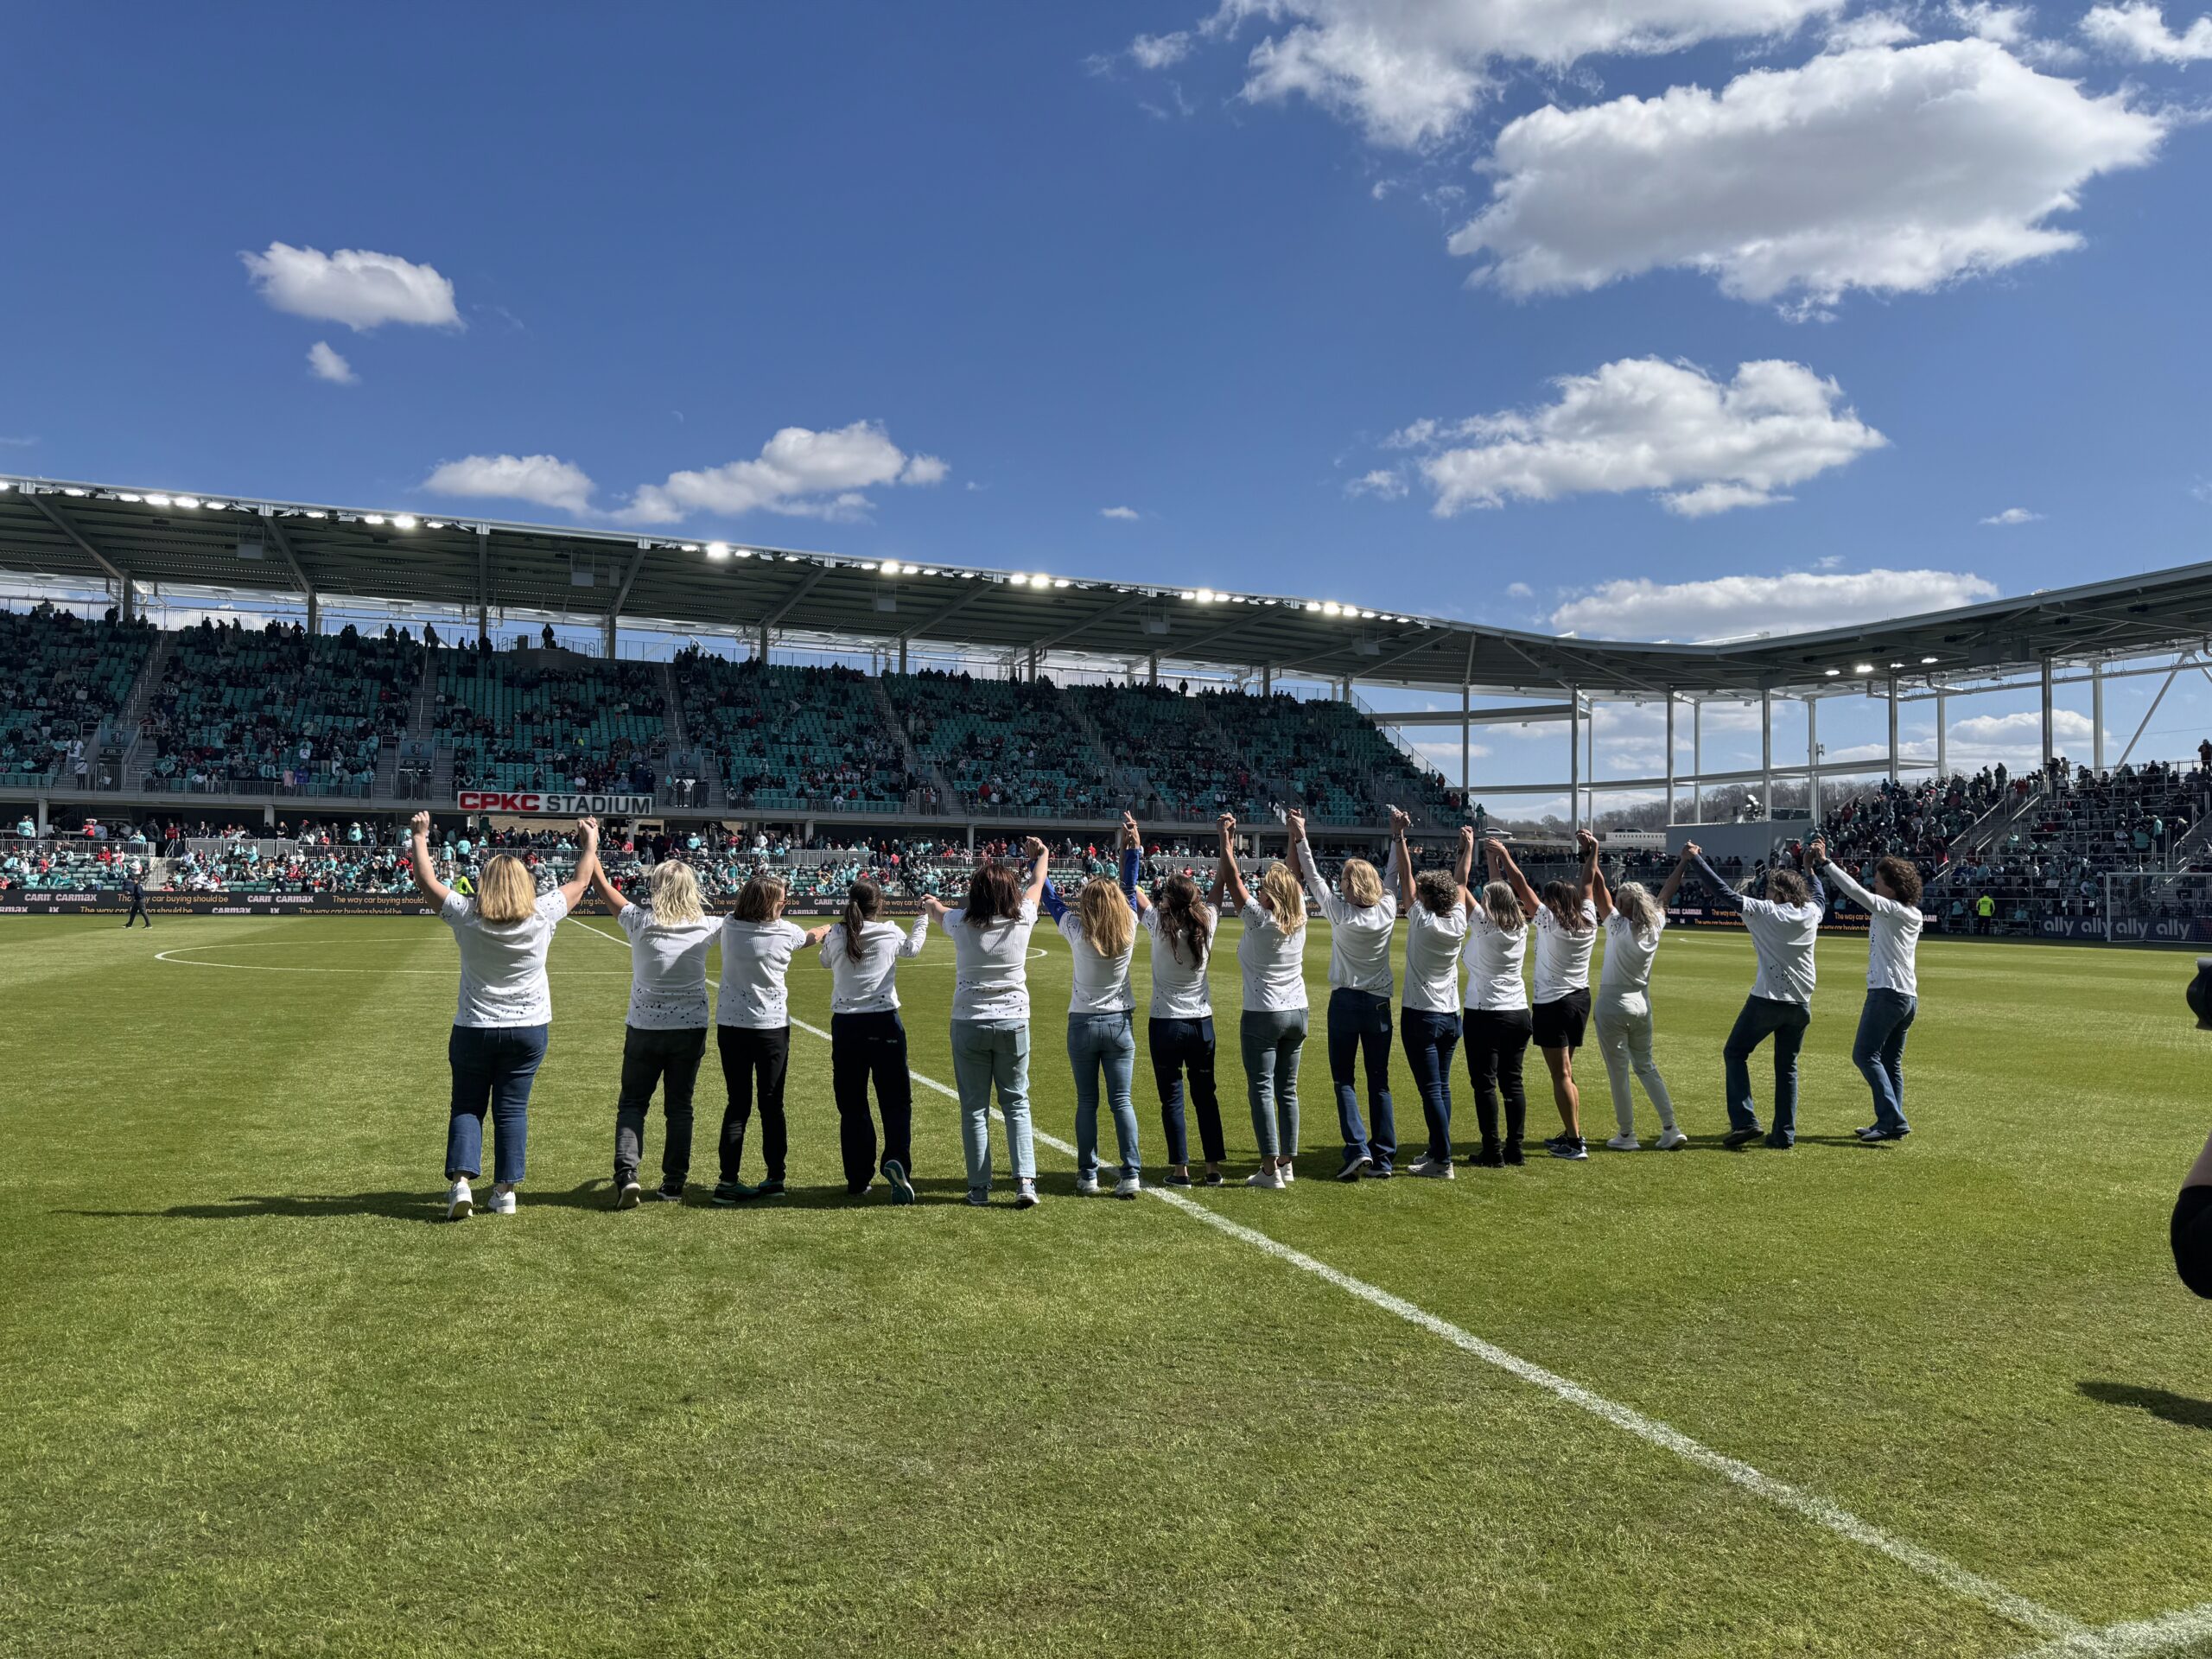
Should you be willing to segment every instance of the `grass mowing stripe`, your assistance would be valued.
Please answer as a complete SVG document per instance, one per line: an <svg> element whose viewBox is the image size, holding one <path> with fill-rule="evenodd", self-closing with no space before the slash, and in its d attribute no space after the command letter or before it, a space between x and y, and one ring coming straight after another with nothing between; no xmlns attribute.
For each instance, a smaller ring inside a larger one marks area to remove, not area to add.
<svg viewBox="0 0 2212 1659"><path fill-rule="evenodd" d="M1147 1186L1146 1192L1210 1227L1339 1288L1568 1403L1858 1544L1880 1553L1951 1591L2039 1634L2058 1639L2051 1655L2148 1655L2162 1649L2105 1646L2103 1633L1980 1575L1948 1558L1888 1533L1830 1500L1776 1479L1659 1421L1473 1335L1413 1304L1172 1191ZM1033 1126L1033 1139L1073 1158L1073 1146ZM910 1068L912 1080L957 1101L957 1090ZM627 949L629 941L578 921L583 930ZM824 1040L830 1033L795 1018L790 1023ZM2167 1642L2169 1647L2196 1632L2193 1628Z"/></svg>

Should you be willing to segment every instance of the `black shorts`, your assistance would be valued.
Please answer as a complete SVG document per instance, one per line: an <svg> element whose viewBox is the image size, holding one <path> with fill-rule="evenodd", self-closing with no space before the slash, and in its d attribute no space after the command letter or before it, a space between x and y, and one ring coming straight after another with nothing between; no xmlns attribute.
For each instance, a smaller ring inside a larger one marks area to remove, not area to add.
<svg viewBox="0 0 2212 1659"><path fill-rule="evenodd" d="M1587 988L1573 990L1558 1000L1537 1004L1532 1008L1533 1043L1541 1049L1577 1050L1582 1045L1590 1013L1591 996Z"/></svg>

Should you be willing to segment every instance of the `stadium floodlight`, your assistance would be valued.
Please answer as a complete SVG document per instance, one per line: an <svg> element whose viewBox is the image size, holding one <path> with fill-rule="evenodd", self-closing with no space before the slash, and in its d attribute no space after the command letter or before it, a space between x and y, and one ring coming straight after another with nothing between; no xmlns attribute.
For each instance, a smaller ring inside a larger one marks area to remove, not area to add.
<svg viewBox="0 0 2212 1659"><path fill-rule="evenodd" d="M207 500L202 504L207 510L219 512L230 510L230 504L218 500Z"/></svg>
<svg viewBox="0 0 2212 1659"><path fill-rule="evenodd" d="M127 493L118 493L115 499L121 502L137 504L143 499L137 494ZM0 483L0 490L8 486Z"/></svg>
<svg viewBox="0 0 2212 1659"><path fill-rule="evenodd" d="M1835 667L1829 667L1823 671L1827 677L1836 677L1840 676L1841 670Z"/></svg>
<svg viewBox="0 0 2212 1659"><path fill-rule="evenodd" d="M1320 604L1318 607L1323 614L1332 616L1338 614L1341 607L1334 601L1327 601ZM1317 608L1310 604L1308 609Z"/></svg>
<svg viewBox="0 0 2212 1659"><path fill-rule="evenodd" d="M705 545L704 550L708 558L718 560L728 559L731 556L731 550L727 543L720 542L710 542Z"/></svg>
<svg viewBox="0 0 2212 1659"><path fill-rule="evenodd" d="M171 498L164 494L154 493L145 496L145 503L162 509L171 505Z"/></svg>
<svg viewBox="0 0 2212 1659"><path fill-rule="evenodd" d="M425 528L434 531L441 530L445 528L444 521L430 520L425 522Z"/></svg>
<svg viewBox="0 0 2212 1659"><path fill-rule="evenodd" d="M374 525L382 525L386 522L383 515L372 514L367 514L363 517L363 522Z"/></svg>
<svg viewBox="0 0 2212 1659"><path fill-rule="evenodd" d="M305 511L303 516L314 519L322 519L328 517L327 512L322 510L309 509Z"/></svg>
<svg viewBox="0 0 2212 1659"><path fill-rule="evenodd" d="M1057 589L1065 589L1071 584L1070 579L1063 578L1052 578L1052 587Z"/></svg>
<svg viewBox="0 0 2212 1659"><path fill-rule="evenodd" d="M1874 671L1874 665L1871 663L1860 663L1853 664L1853 673L1860 675L1870 674Z"/></svg>
<svg viewBox="0 0 2212 1659"><path fill-rule="evenodd" d="M735 557L741 558L750 558L755 556L755 550L749 548L738 548L734 550Z"/></svg>
<svg viewBox="0 0 2212 1659"><path fill-rule="evenodd" d="M65 495L81 498L86 495L87 492L81 488L66 486L62 492Z"/></svg>
<svg viewBox="0 0 2212 1659"><path fill-rule="evenodd" d="M1215 602L1217 596L1213 591L1208 588L1197 589L1193 596L1198 603L1205 604Z"/></svg>
<svg viewBox="0 0 2212 1659"><path fill-rule="evenodd" d="M1922 665L1929 665L1936 663L1939 659L1935 656L1931 655L1923 657L1921 660Z"/></svg>
<svg viewBox="0 0 2212 1659"><path fill-rule="evenodd" d="M175 505L181 508L197 510L201 505L197 498L183 495L173 498Z"/></svg>
<svg viewBox="0 0 2212 1659"><path fill-rule="evenodd" d="M418 521L412 514L404 514L394 515L391 521L394 527L404 531L410 531L417 527Z"/></svg>

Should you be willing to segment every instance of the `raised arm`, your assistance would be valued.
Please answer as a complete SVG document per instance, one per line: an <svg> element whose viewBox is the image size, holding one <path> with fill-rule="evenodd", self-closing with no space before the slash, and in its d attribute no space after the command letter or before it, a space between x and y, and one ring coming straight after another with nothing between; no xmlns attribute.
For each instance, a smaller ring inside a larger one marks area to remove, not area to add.
<svg viewBox="0 0 2212 1659"><path fill-rule="evenodd" d="M1827 857L1824 838L1815 837L1806 847L1806 855L1812 868L1840 893L1870 914L1878 912L1885 902L1866 889L1840 864Z"/></svg>
<svg viewBox="0 0 2212 1659"><path fill-rule="evenodd" d="M1571 907L1578 915L1583 904L1590 899L1600 879L1598 874L1599 843L1593 833L1588 830L1578 830L1579 866L1575 889Z"/></svg>
<svg viewBox="0 0 2212 1659"><path fill-rule="evenodd" d="M1224 813L1219 817L1220 853L1216 890L1224 894L1240 914L1251 902L1250 894L1242 875L1234 849L1234 835L1237 823L1233 816Z"/></svg>
<svg viewBox="0 0 2212 1659"><path fill-rule="evenodd" d="M936 893L926 893L922 896L920 903L924 918L927 920L937 920L941 925L950 909Z"/></svg>
<svg viewBox="0 0 2212 1659"><path fill-rule="evenodd" d="M898 949L898 955L904 959L919 957L925 946L931 917L927 912L917 917Z"/></svg>
<svg viewBox="0 0 2212 1659"><path fill-rule="evenodd" d="M1472 825L1463 824L1459 830L1459 843L1455 853L1454 878L1460 890L1462 902L1471 906L1474 902L1471 886L1476 843Z"/></svg>
<svg viewBox="0 0 2212 1659"><path fill-rule="evenodd" d="M1686 849L1664 881L1656 897L1662 911L1671 906L1682 884L1690 858L1689 853Z"/></svg>
<svg viewBox="0 0 2212 1659"><path fill-rule="evenodd" d="M1409 913L1414 903L1414 872L1408 837L1410 817L1403 810L1393 807L1389 809L1392 841L1392 854L1395 860L1402 907Z"/></svg>
<svg viewBox="0 0 2212 1659"><path fill-rule="evenodd" d="M410 874L418 891L435 906L442 908L451 891L436 878L427 842L430 830L430 817L427 810L413 815L410 824L409 858Z"/></svg>
<svg viewBox="0 0 2212 1659"><path fill-rule="evenodd" d="M1610 917L1614 909L1611 894L1601 868L1593 868L1592 874L1592 885L1588 892L1600 922Z"/></svg>
<svg viewBox="0 0 2212 1659"><path fill-rule="evenodd" d="M1049 849L1041 839L1033 836L1024 839L1024 853L1031 861L1030 876L1023 897L1024 906L1033 909L1041 906L1043 890L1047 880L1050 859Z"/></svg>
<svg viewBox="0 0 2212 1659"><path fill-rule="evenodd" d="M560 890L568 909L573 911L592 883L592 878L598 867L597 850L599 840L599 826L595 817L582 817L576 822L581 844L577 868L570 880L562 885Z"/></svg>
<svg viewBox="0 0 2212 1659"><path fill-rule="evenodd" d="M1320 875L1312 855L1303 812L1291 811L1286 821L1291 834L1293 872L1299 875L1317 906L1333 925L1338 919L1338 898Z"/></svg>
<svg viewBox="0 0 2212 1659"><path fill-rule="evenodd" d="M1125 811L1122 817L1120 851L1118 855L1122 888L1134 912L1141 918L1151 907L1151 902L1140 880L1142 856L1142 842L1141 830L1132 814Z"/></svg>
<svg viewBox="0 0 2212 1659"><path fill-rule="evenodd" d="M1533 919L1541 910L1541 902L1502 841L1493 838L1484 842L1484 850L1494 876L1505 880L1512 888L1525 916Z"/></svg>
<svg viewBox="0 0 2212 1659"><path fill-rule="evenodd" d="M618 917L631 906L631 902L613 886L602 864L594 860L590 871L590 886L608 906L612 915Z"/></svg>
<svg viewBox="0 0 2212 1659"><path fill-rule="evenodd" d="M1683 857L1712 889L1715 900L1724 907L1741 908L1741 897L1712 867L1703 855L1701 848L1693 841L1685 844Z"/></svg>

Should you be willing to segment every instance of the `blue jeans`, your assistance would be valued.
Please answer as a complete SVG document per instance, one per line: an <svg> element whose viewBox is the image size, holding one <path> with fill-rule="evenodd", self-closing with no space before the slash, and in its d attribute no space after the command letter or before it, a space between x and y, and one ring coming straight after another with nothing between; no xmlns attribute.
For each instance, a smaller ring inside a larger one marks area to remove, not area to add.
<svg viewBox="0 0 2212 1659"><path fill-rule="evenodd" d="M1904 1081L1902 1055L1916 1013L1916 998L1891 989L1869 988L1853 1050L1853 1059L1872 1088L1877 1126L1900 1134L1908 1128L1902 1105Z"/></svg>
<svg viewBox="0 0 2212 1659"><path fill-rule="evenodd" d="M1431 1159L1448 1165L1452 1157L1450 1130L1452 1110L1451 1083L1452 1058L1461 1038L1461 1022L1458 1013L1444 1014L1408 1007L1401 1011L1401 1035L1409 1069L1421 1097L1428 1133L1427 1153Z"/></svg>
<svg viewBox="0 0 2212 1659"><path fill-rule="evenodd" d="M532 1082L547 1050L550 1027L474 1027L455 1025L451 1030L448 1051L451 1074L451 1104L446 1163L447 1179L480 1177L486 1113L488 1108L494 1128L495 1181L517 1183L524 1178L528 1102Z"/></svg>
<svg viewBox="0 0 2212 1659"><path fill-rule="evenodd" d="M1391 1168L1396 1149L1394 1109L1389 1085L1389 1062L1392 1038L1389 998L1340 986L1332 991L1328 1007L1326 1031L1330 1065L1346 1156L1366 1155L1380 1168ZM1371 1136L1361 1118L1355 1084L1355 1065L1363 1058L1373 1127Z"/></svg>
<svg viewBox="0 0 2212 1659"><path fill-rule="evenodd" d="M1138 1126L1131 1090L1136 1051L1131 1011L1107 1014L1069 1014L1066 1046L1074 1076L1077 1096L1075 1125L1079 1176L1094 1179L1098 1173L1097 1125L1100 1075L1103 1070L1123 1176L1136 1177L1141 1166Z"/></svg>
<svg viewBox="0 0 2212 1659"><path fill-rule="evenodd" d="M1184 1098L1184 1072L1188 1072L1191 1099L1198 1117L1203 1153L1207 1163L1218 1165L1225 1157L1225 1143L1219 1110L1215 1073L1216 1036L1211 1017L1195 1020L1152 1017L1148 1022L1148 1040L1156 1087L1161 1101L1161 1120L1166 1145L1166 1163L1179 1168L1190 1162Z"/></svg>
<svg viewBox="0 0 2212 1659"><path fill-rule="evenodd" d="M1754 995L1746 1000L1724 1048L1726 1104L1732 1129L1756 1130L1758 1126L1748 1071L1748 1058L1763 1040L1773 1036L1774 1094L1771 1135L1786 1141L1794 1141L1797 1084L1797 1059L1809 1021L1809 1010L1804 1005Z"/></svg>
<svg viewBox="0 0 2212 1659"><path fill-rule="evenodd" d="M1301 1008L1275 1011L1245 1011L1241 1017L1239 1035L1255 1140L1262 1157L1295 1157L1299 1144L1298 1073L1302 1048L1308 1033L1308 1010Z"/></svg>
<svg viewBox="0 0 2212 1659"><path fill-rule="evenodd" d="M1028 1092L1029 1029L1027 1024L991 1024L954 1019L950 1023L950 1045L960 1107L968 1184L971 1189L988 1190L991 1180L989 1119L994 1086L1005 1124L1014 1174L1017 1179L1034 1179L1035 1170Z"/></svg>

